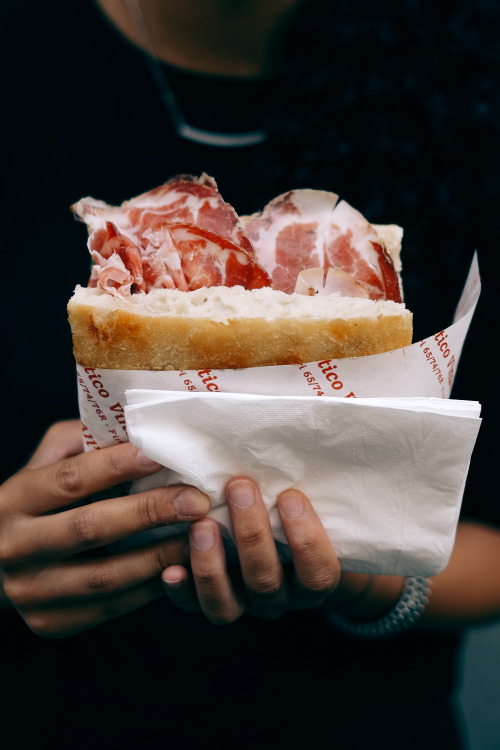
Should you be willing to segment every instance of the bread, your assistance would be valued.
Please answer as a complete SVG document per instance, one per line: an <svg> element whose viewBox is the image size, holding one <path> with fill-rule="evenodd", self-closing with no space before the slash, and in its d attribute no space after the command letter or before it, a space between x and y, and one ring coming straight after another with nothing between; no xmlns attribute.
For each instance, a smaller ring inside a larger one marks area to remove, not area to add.
<svg viewBox="0 0 500 750"><path fill-rule="evenodd" d="M313 297L300 294L288 294L268 288L246 290L241 287L212 287L189 292L161 289L134 296L133 302L122 301L99 289L77 287L68 307L76 361L81 365L112 369L174 370L212 368L217 369L290 364L338 358L370 355L410 345L412 336L412 315L401 303L344 297L337 294Z"/></svg>

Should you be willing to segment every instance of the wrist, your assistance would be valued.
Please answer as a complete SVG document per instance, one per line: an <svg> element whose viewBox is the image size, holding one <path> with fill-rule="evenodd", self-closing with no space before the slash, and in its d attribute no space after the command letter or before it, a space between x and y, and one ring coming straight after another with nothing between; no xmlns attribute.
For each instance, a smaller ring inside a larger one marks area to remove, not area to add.
<svg viewBox="0 0 500 750"><path fill-rule="evenodd" d="M404 576L375 575L355 573L343 571L339 584L334 594L325 605L325 612L330 613L335 612L354 621L370 621L384 616L396 605L402 593L405 582Z"/></svg>

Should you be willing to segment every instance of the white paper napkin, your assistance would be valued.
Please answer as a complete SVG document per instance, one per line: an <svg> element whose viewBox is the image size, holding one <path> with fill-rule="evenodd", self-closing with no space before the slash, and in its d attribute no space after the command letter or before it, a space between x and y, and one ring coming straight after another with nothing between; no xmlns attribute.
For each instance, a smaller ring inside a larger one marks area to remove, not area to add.
<svg viewBox="0 0 500 750"><path fill-rule="evenodd" d="M247 394L136 390L126 390L126 425L130 440L168 469L135 484L133 492L161 484L183 482L194 485L210 495L212 506L210 515L218 521L227 539L233 536L223 490L226 480L238 474L250 475L259 483L269 514L274 535L286 559L288 549L275 504L277 495L291 485L304 491L314 505L344 569L359 572L434 576L446 566L452 549L469 462L480 425L480 405L476 402L427 398L379 398L367 399L319 398L312 396L263 396Z"/></svg>

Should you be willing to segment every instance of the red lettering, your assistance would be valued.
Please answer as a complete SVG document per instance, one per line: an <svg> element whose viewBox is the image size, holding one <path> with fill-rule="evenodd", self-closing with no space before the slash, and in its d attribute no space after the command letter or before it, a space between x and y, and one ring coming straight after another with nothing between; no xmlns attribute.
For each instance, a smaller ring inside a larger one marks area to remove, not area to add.
<svg viewBox="0 0 500 750"><path fill-rule="evenodd" d="M197 371L198 376L201 379L207 390L212 391L219 391L218 385L213 382L217 379L216 375L212 376L210 368L209 369Z"/></svg>

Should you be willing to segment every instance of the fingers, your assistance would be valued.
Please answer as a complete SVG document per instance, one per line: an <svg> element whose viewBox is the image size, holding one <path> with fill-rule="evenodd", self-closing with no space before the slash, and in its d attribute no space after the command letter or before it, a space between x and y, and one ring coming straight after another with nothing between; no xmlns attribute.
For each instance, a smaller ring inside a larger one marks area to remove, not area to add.
<svg viewBox="0 0 500 750"><path fill-rule="evenodd" d="M270 526L269 516L256 482L243 477L236 477L226 485L226 493L240 565L238 578L228 572L220 530L213 520L203 519L190 526L190 556L193 586L199 606L208 619L219 624L232 622L246 609L258 616L270 618L279 616L286 609L289 602L283 569L278 554ZM166 570L163 577L169 595L172 601L188 611L194 611L196 605L190 580L183 572ZM175 585L168 585L168 581L174 581Z"/></svg>
<svg viewBox="0 0 500 750"><path fill-rule="evenodd" d="M160 465L150 460L138 449L128 442L109 448L87 452L63 459L57 463L36 468L27 467L5 483L5 493L10 494L10 505L27 513L35 515L65 507L100 491L127 481L132 481L149 475L160 469Z"/></svg>
<svg viewBox="0 0 500 750"><path fill-rule="evenodd" d="M51 638L57 638L71 636L105 622L133 611L161 597L163 593L160 579L157 578L130 590L87 602L52 608L43 607L31 609L27 612L20 611L25 621L32 631L38 635Z"/></svg>
<svg viewBox="0 0 500 750"><path fill-rule="evenodd" d="M138 533L172 523L187 522L200 518L208 512L210 505L208 497L192 486L157 487L146 492L119 498L112 498L70 509L59 513L33 517L25 516L17 521L17 533L3 539L1 559L6 569L27 559L32 562L53 558L58 558L105 546Z"/></svg>
<svg viewBox="0 0 500 750"><path fill-rule="evenodd" d="M177 565L173 565L163 572L161 577L165 592L174 605L189 613L199 612L201 608L197 598L197 594L192 577L187 568Z"/></svg>
<svg viewBox="0 0 500 750"><path fill-rule="evenodd" d="M340 578L340 565L324 528L307 497L300 490L290 489L280 494L277 504L283 528L289 544L294 566L294 587L293 596L294 608L306 608L318 606L335 590Z"/></svg>
<svg viewBox="0 0 500 750"><path fill-rule="evenodd" d="M5 575L5 589L10 600L16 607L27 624L35 633L48 637L59 637L71 635L132 611L164 595L160 574L165 567L176 566L186 563L188 551L186 535L162 541L145 548L135 549L119 555L96 559L67 561L38 571L35 576L31 570L14 576Z"/></svg>
<svg viewBox="0 0 500 750"><path fill-rule="evenodd" d="M170 540L112 557L75 559L78 553L106 546L114 542L159 526L201 518L209 509L208 497L194 488L182 486L160 487L130 496L89 502L89 496L113 486L151 475L162 468L129 443L87 453L81 452L81 444L76 441L76 423L70 422L57 424L48 432L27 466L0 486L0 565L7 595L32 629L43 634L66 634L79 631L138 607L163 594L160 575L163 570L186 562L185 551L188 541Z"/></svg>
<svg viewBox="0 0 500 750"><path fill-rule="evenodd" d="M226 484L226 495L244 583L252 612L259 616L272 618L280 615L286 609L288 597L284 574L271 529L268 511L264 503L258 486L253 480L243 477L236 477Z"/></svg>
<svg viewBox="0 0 500 750"><path fill-rule="evenodd" d="M244 604L241 596L234 588L226 567L225 555L218 525L212 519L204 519L190 525L190 555L193 578L197 597L201 610L210 621L216 624L230 623L239 617L244 611ZM175 592L170 592L171 597L174 602ZM184 589L183 596L187 596L187 590Z"/></svg>
<svg viewBox="0 0 500 750"><path fill-rule="evenodd" d="M168 594L174 603L188 611L196 611L196 600L204 613L213 623L228 623L239 617L244 608L258 617L275 618L288 609L299 609L319 606L335 589L340 577L340 566L325 530L307 497L298 490L290 489L280 494L277 504L293 561L293 574L291 585L287 583L271 529L269 515L258 486L252 479L238 476L226 484L226 494L240 566L241 583L228 573L220 531L216 523L207 518L190 525L190 548L192 581L186 569L166 570L162 576Z"/></svg>
<svg viewBox="0 0 500 750"><path fill-rule="evenodd" d="M31 570L19 572L14 576L7 575L5 579L6 594L18 609L28 612L42 606L52 609L58 607L85 602L90 605L95 599L115 597L121 593L134 589L154 578L159 578L162 571L170 566L186 564L188 557L187 535L179 536L140 548L136 548L123 553L96 558L76 559L61 562L45 568L40 568L35 577Z"/></svg>

